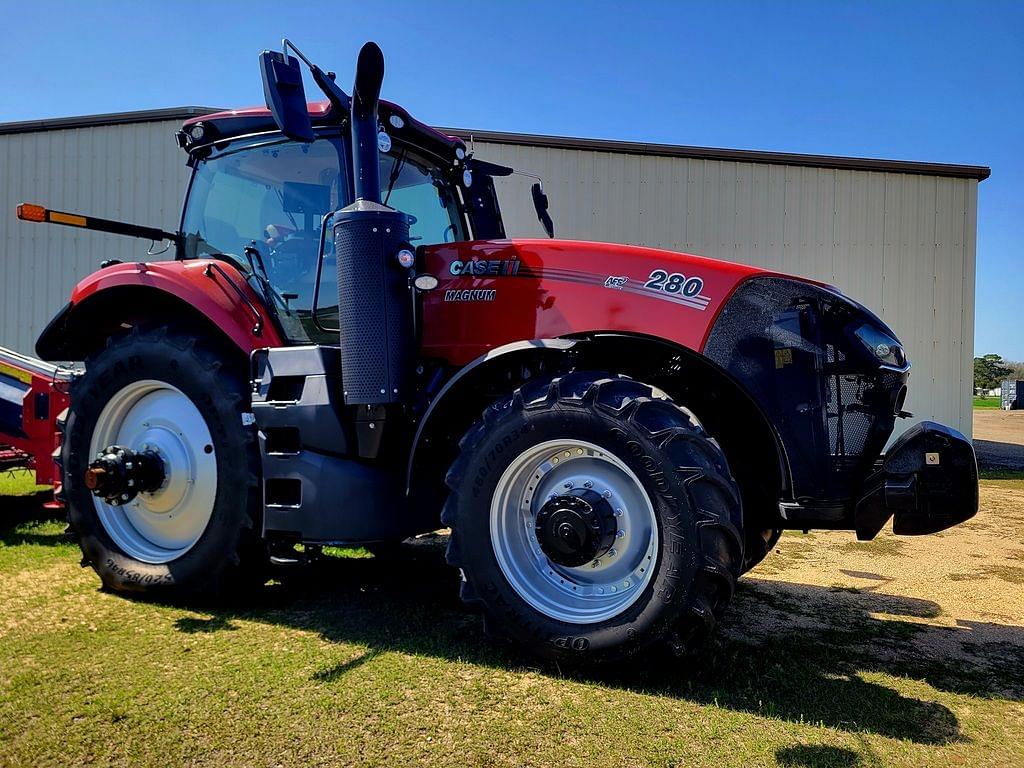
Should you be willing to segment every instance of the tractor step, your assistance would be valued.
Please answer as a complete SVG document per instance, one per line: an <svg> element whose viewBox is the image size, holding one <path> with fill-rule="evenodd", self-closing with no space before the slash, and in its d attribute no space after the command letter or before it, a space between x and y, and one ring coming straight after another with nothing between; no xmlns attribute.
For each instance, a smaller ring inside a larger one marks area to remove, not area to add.
<svg viewBox="0 0 1024 768"><path fill-rule="evenodd" d="M258 431L263 481L263 535L269 538L280 536L307 543L352 543L406 538L416 527L406 514L405 485L394 466L360 459L356 445L358 414L352 412L365 406L343 406L342 395L340 348L326 346L307 346L261 349L252 355L252 412Z"/></svg>

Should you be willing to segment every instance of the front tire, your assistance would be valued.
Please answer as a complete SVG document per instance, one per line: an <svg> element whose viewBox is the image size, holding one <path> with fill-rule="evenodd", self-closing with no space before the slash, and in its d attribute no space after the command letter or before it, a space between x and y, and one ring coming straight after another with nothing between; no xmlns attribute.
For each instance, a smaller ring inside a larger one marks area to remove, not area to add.
<svg viewBox="0 0 1024 768"><path fill-rule="evenodd" d="M116 591L172 596L218 593L260 578L267 553L259 537L258 453L250 430L241 423L246 391L243 368L224 351L189 334L160 330L133 331L114 338L87 360L85 373L74 381L69 409L64 421L61 461L70 530L78 539L86 563L93 567L106 588ZM88 490L84 475L98 452L114 443L135 451L150 450L159 454L165 474L161 486L153 492L137 494L129 503L111 504Z"/></svg>
<svg viewBox="0 0 1024 768"><path fill-rule="evenodd" d="M445 479L451 491L441 519L452 528L447 560L463 572L462 600L484 611L486 630L544 657L567 662L601 662L628 658L666 641L678 652L704 638L728 603L743 560L742 519L738 489L719 446L704 431L694 416L646 384L597 372L576 372L551 380L529 383L489 407L460 443L460 454Z"/></svg>

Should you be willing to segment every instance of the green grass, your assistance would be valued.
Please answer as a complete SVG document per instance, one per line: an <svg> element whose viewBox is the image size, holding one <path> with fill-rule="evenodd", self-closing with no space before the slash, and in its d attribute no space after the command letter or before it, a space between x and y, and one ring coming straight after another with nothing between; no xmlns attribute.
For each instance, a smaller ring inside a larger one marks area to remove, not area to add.
<svg viewBox="0 0 1024 768"><path fill-rule="evenodd" d="M1024 471L1019 470L1001 469L989 469L979 468L979 478L982 480L1024 482Z"/></svg>
<svg viewBox="0 0 1024 768"><path fill-rule="evenodd" d="M12 497L27 496L48 490L49 486L36 486L33 473L19 470L6 472L0 470L0 500L4 497Z"/></svg>
<svg viewBox="0 0 1024 768"><path fill-rule="evenodd" d="M973 397L973 408L999 408L1001 404L1001 401L999 397Z"/></svg>
<svg viewBox="0 0 1024 768"><path fill-rule="evenodd" d="M332 557L297 582L268 586L245 602L199 608L131 600L103 592L57 521L31 520L0 531L0 765L333 765L346 764L487 766L750 765L827 766L1024 764L1024 662L1016 645L995 654L983 648L976 665L901 652L909 635L950 630L913 623L936 615L937 606L926 601L753 579L743 582L723 628L706 651L686 660L647 659L644 666L577 675L521 657L484 639L478 619L457 604L458 577L443 562L442 540L418 547L401 558ZM765 617L776 617L776 629L765 632ZM985 624L970 631L984 643ZM811 615L821 624L799 624Z"/></svg>
<svg viewBox="0 0 1024 768"><path fill-rule="evenodd" d="M907 544L904 540L891 536L886 536L867 541L852 541L841 546L844 552L857 553L864 553L876 556L897 556L906 548Z"/></svg>

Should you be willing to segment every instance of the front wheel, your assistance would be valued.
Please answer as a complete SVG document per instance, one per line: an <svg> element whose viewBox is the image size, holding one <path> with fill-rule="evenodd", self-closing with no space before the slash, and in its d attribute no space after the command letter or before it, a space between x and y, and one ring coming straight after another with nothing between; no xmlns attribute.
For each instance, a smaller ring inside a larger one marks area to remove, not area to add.
<svg viewBox="0 0 1024 768"><path fill-rule="evenodd" d="M87 361L85 374L74 382L69 410L63 422L62 473L71 531L77 535L85 561L95 569L105 586L115 591L172 594L217 592L261 574L266 552L258 538L259 501L257 475L259 461L252 435L242 421L246 389L242 372L224 352L185 333L157 330L131 332L113 339Z"/></svg>
<svg viewBox="0 0 1024 768"><path fill-rule="evenodd" d="M742 524L738 490L719 446L706 434L692 414L643 383L599 373L577 372L553 380L530 383L491 406L460 443L460 454L447 476L450 494L442 520L452 528L447 560L463 571L463 600L484 610L488 632L513 641L542 656L567 661L605 661L627 658L662 641L681 649L705 635L730 599L743 559Z"/></svg>

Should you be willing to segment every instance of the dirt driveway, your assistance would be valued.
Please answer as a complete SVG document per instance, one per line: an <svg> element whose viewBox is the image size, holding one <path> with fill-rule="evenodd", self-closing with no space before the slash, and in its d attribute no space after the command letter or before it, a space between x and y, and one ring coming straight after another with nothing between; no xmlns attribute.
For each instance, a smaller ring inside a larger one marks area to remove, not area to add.
<svg viewBox="0 0 1024 768"><path fill-rule="evenodd" d="M1024 411L1004 411L997 409L975 409L973 422L974 434L974 443L980 467L988 469L1007 469L1024 471Z"/></svg>
<svg viewBox="0 0 1024 768"><path fill-rule="evenodd" d="M871 542L858 542L847 532L786 533L762 565L752 571L746 582L757 592L769 588L776 598L788 597L781 611L770 601L757 601L746 609L763 612L762 621L751 622L745 614L743 634L750 636L752 626L772 637L786 631L810 632L837 631L856 614L861 625L875 623L878 628L904 628L897 644L876 644L870 652L876 663L907 664L911 659L961 672L988 675L992 693L1020 700L1024 695L1024 560L1024 484L1019 480L982 480L980 513L969 522L934 535L897 537L887 529Z"/></svg>

